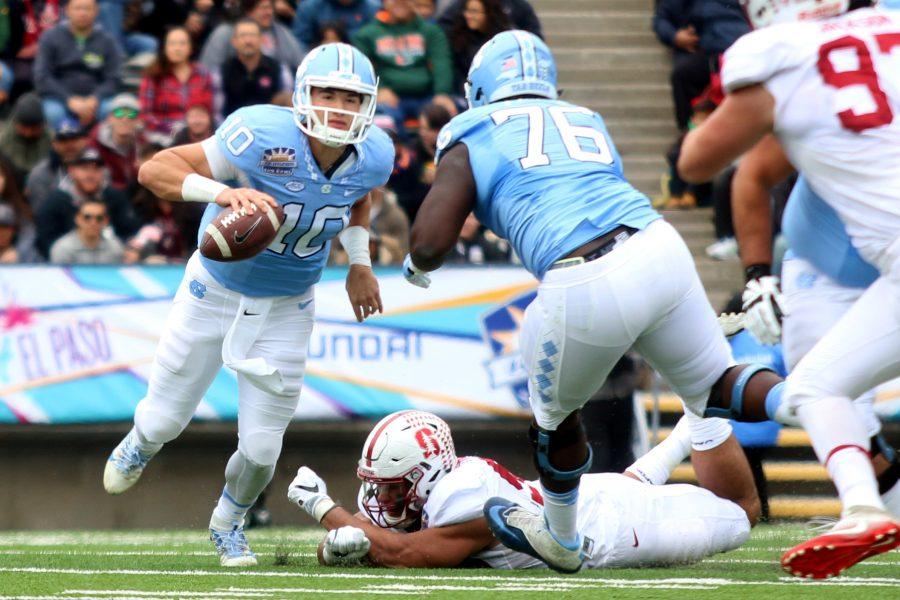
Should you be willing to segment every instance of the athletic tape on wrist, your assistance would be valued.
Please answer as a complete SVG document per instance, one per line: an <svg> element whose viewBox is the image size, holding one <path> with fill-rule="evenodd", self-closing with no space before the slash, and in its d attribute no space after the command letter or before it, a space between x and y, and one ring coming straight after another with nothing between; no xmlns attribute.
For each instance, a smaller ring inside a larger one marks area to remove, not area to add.
<svg viewBox="0 0 900 600"><path fill-rule="evenodd" d="M336 506L336 504L329 496L324 496L310 508L310 514L317 522L321 522L324 517L330 510Z"/></svg>
<svg viewBox="0 0 900 600"><path fill-rule="evenodd" d="M369 232L364 228L358 225L349 227L341 232L339 236L342 245L347 253L350 265L361 265L371 267L371 259L369 251Z"/></svg>
<svg viewBox="0 0 900 600"><path fill-rule="evenodd" d="M182 186L182 197L184 201L193 202L213 203L221 192L229 188L229 186L223 184L195 173L191 173L185 177Z"/></svg>

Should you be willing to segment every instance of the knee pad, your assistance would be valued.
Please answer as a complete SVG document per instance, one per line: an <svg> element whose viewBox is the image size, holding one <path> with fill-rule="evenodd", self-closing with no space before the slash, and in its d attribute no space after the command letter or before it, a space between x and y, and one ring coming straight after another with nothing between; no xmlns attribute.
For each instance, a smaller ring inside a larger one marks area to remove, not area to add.
<svg viewBox="0 0 900 600"><path fill-rule="evenodd" d="M156 444L163 444L169 442L179 436L190 420L192 414L183 415L174 410L172 414L154 405L145 398L137 406L134 419L135 425L142 437L148 442Z"/></svg>
<svg viewBox="0 0 900 600"><path fill-rule="evenodd" d="M236 503L247 505L252 504L272 479L275 469L275 464L261 465L254 462L244 455L242 451L238 450L232 455L227 464L225 472L226 483L225 488L228 493Z"/></svg>
<svg viewBox="0 0 900 600"><path fill-rule="evenodd" d="M277 434L260 431L248 435L242 436L239 442L238 449L246 458L257 465L270 466L276 463L282 448L282 433Z"/></svg>
<svg viewBox="0 0 900 600"><path fill-rule="evenodd" d="M535 466L541 476L557 481L572 481L578 479L591 468L592 461L592 448L587 444L587 458L582 465L573 470L563 471L556 468L551 464L549 454L550 436L552 432L532 425L529 431L529 437L534 450L534 460Z"/></svg>
<svg viewBox="0 0 900 600"><path fill-rule="evenodd" d="M743 408L744 392L748 383L756 374L766 371L774 373L773 369L761 364L749 364L739 373L732 387L730 398L730 404L728 408L709 406L713 401L719 399L713 397L713 393L721 397L721 386L726 375L737 366L728 367L713 387L709 398L708 405L703 414L704 417L721 417L719 418L741 420L743 415Z"/></svg>

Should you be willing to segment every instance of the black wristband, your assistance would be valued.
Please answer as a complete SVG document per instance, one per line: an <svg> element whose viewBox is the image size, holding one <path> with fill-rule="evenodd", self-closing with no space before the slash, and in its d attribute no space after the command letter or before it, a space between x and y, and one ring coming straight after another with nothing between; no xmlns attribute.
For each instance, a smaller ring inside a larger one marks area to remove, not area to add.
<svg viewBox="0 0 900 600"><path fill-rule="evenodd" d="M771 275L771 265L759 263L751 265L745 268L745 281L748 282L754 279L759 279L763 277Z"/></svg>

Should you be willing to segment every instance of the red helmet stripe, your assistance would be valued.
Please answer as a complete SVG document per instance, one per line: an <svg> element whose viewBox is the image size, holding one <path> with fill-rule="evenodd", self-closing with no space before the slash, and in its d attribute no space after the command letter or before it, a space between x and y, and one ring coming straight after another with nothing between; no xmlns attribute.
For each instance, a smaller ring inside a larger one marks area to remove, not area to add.
<svg viewBox="0 0 900 600"><path fill-rule="evenodd" d="M388 425L398 418L406 414L411 411L401 411L388 418L386 418L371 438L371 441L366 451L366 456L367 466L372 467L372 453L374 452L375 442Z"/></svg>

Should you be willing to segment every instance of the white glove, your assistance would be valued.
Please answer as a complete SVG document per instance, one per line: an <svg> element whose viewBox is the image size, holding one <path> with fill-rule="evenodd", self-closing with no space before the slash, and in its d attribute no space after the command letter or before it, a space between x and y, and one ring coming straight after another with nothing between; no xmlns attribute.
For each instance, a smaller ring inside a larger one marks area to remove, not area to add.
<svg viewBox="0 0 900 600"><path fill-rule="evenodd" d="M423 288L429 288L431 281L431 279L428 272L420 270L412 262L411 255L407 254L404 260L403 267L403 274L406 280L413 285Z"/></svg>
<svg viewBox="0 0 900 600"><path fill-rule="evenodd" d="M325 538L322 555L326 565L346 564L357 562L369 552L371 544L362 529L351 526L343 526L337 529L329 531Z"/></svg>
<svg viewBox="0 0 900 600"><path fill-rule="evenodd" d="M772 345L777 344L781 338L781 323L783 316L788 315L780 288L779 277L768 275L758 278L749 280L742 295L743 309L745 313L744 326L761 344Z"/></svg>
<svg viewBox="0 0 900 600"><path fill-rule="evenodd" d="M320 522L324 516L335 504L327 493L327 488L324 480L308 467L303 466L298 469L297 474L290 485L287 494L289 500L303 509L315 519Z"/></svg>

